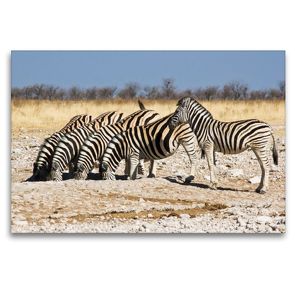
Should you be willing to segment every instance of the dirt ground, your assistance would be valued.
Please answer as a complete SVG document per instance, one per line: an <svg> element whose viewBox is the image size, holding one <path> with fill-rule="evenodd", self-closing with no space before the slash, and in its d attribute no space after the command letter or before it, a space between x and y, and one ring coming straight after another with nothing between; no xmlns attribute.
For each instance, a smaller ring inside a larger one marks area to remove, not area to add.
<svg viewBox="0 0 295 295"><path fill-rule="evenodd" d="M270 186L268 192L263 195L255 193L255 177L260 175L260 168L254 154L250 151L235 155L228 155L217 154L217 169L219 184L217 190L210 190L209 185L209 173L206 161L200 158L195 178L190 185L183 185L180 177L188 174L190 165L188 158L182 147L172 156L166 159L157 161L157 175L155 179L142 178L134 181L123 179L123 161L117 173L120 180L114 181L103 181L98 179L97 170L93 171L88 180L82 181L69 179L61 182L24 182L32 173L32 167L40 145L48 134L43 131L30 131L21 129L12 133L11 153L11 232L16 233L171 233L282 233L286 232L285 219L285 131L284 126L273 126L279 154L279 167L273 166L270 175ZM144 170L148 171L148 162ZM65 179L69 176L65 173Z"/></svg>

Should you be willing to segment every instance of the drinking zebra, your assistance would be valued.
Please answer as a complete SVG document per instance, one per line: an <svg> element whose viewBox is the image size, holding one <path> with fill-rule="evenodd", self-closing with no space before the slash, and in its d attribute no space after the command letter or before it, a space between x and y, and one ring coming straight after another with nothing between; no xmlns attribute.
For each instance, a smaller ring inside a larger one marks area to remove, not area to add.
<svg viewBox="0 0 295 295"><path fill-rule="evenodd" d="M71 175L73 173L76 166L77 158L79 154L81 148L85 140L92 134L98 132L98 130L89 129L87 125L85 126L65 135L59 142L54 154L52 161L52 165L49 177L50 177L50 180L61 181L62 179L62 173L66 168L69 165ZM141 121L145 122L146 119L148 121L155 116L159 116L156 112L147 110L140 110L128 116L116 124L118 126L124 126L121 128L129 128L129 126L133 126L140 123ZM106 134L109 132L110 136L114 136L116 134L110 129L104 129ZM139 104L141 108L145 107L141 104Z"/></svg>
<svg viewBox="0 0 295 295"><path fill-rule="evenodd" d="M190 97L186 97L179 100L176 111L170 120L170 125L173 129L180 124L185 122L189 123L196 136L199 145L206 155L210 172L210 179L212 188L216 189L217 185L217 180L215 176L214 161L213 159L215 151L227 154L235 154L240 153L249 148L253 150L259 162L262 172L261 181L255 192L261 193L265 193L268 187L269 173L269 152L271 148L274 164L278 165L278 156L272 129L267 123L254 119L231 122L222 122L214 119L210 112L194 99Z"/></svg>
<svg viewBox="0 0 295 295"><path fill-rule="evenodd" d="M122 159L127 159L130 166L129 175L130 179L136 179L137 175L137 169L140 159L151 160L156 160L165 158L174 154L180 144L182 144L189 157L191 164L190 176L186 178L186 182L193 180L195 173L196 161L196 148L197 144L195 136L189 124L182 124L173 129L169 127L169 122L172 115L170 115L146 126L137 126L129 129L122 133L116 135L108 145L103 157L101 167L103 174L103 179L115 179L115 172L119 164ZM155 176L155 166L151 164L149 176Z"/></svg>
<svg viewBox="0 0 295 295"><path fill-rule="evenodd" d="M124 131L131 127L136 126L147 125L157 120L161 117L157 112L148 110L141 110L132 114L124 119L119 123L107 126L106 126L95 133L90 135L85 141L81 149L75 166L74 173L74 179L86 179L89 172L93 169L94 165L97 161L101 161L103 155L108 144L115 135ZM139 169L142 175L143 173L143 162L139 168Z"/></svg>
<svg viewBox="0 0 295 295"><path fill-rule="evenodd" d="M160 115L154 111L148 110L141 110L132 114L121 122L111 125L106 126L102 128L97 132L88 136L82 146L75 165L74 174L74 179L86 179L88 174L92 170L94 166L97 161L101 161L103 155L108 144L115 135L124 131L134 126L148 125L149 124L160 118ZM139 168L139 173L143 175L143 161L141 164L138 168ZM128 162L126 168L128 171Z"/></svg>
<svg viewBox="0 0 295 295"><path fill-rule="evenodd" d="M48 180L49 174L51 169L51 165L54 152L59 142L64 135L73 131L86 125L92 128L97 129L101 126L114 122L121 120L123 114L116 112L107 112L100 115L93 120L91 116L87 115L78 115L72 118L60 131L53 133L50 137L46 138L40 147L35 163L34 161L33 176L28 180L33 181L43 181Z"/></svg>

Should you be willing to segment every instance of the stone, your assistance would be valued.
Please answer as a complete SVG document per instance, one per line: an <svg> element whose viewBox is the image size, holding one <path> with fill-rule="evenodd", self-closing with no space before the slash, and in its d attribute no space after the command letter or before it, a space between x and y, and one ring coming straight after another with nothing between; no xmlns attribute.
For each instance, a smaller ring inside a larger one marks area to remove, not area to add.
<svg viewBox="0 0 295 295"><path fill-rule="evenodd" d="M190 215L188 214L180 214L179 216L181 217L179 218L186 219L190 218Z"/></svg>
<svg viewBox="0 0 295 295"><path fill-rule="evenodd" d="M238 222L241 227L245 227L246 225L246 224L245 220L239 217L237 221L238 221Z"/></svg>
<svg viewBox="0 0 295 295"><path fill-rule="evenodd" d="M242 176L244 173L242 169L230 169L229 171L228 169L228 174L231 176L235 177Z"/></svg>
<svg viewBox="0 0 295 295"><path fill-rule="evenodd" d="M257 223L262 224L268 224L272 222L272 218L268 216L258 216L257 219Z"/></svg>
<svg viewBox="0 0 295 295"><path fill-rule="evenodd" d="M210 181L210 177L211 176L207 175L202 176L205 177L203 178L207 180Z"/></svg>
<svg viewBox="0 0 295 295"><path fill-rule="evenodd" d="M260 183L260 181L261 177L257 176L255 176L253 177L249 179L248 178L248 182L252 184L256 184Z"/></svg>
<svg viewBox="0 0 295 295"><path fill-rule="evenodd" d="M153 216L154 215L150 213L148 214L147 215L148 218L152 218Z"/></svg>

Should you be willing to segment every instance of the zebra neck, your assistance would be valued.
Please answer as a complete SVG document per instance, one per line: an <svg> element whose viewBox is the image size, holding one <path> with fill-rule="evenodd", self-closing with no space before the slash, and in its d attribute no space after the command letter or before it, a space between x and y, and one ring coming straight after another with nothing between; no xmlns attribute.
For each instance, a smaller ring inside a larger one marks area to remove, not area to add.
<svg viewBox="0 0 295 295"><path fill-rule="evenodd" d="M203 141L202 140L204 136L204 134L208 127L215 121L212 116L209 112L203 112L193 111L195 112L190 112L189 115L188 121L192 130L193 130L196 135L197 139L199 143Z"/></svg>
<svg viewBox="0 0 295 295"><path fill-rule="evenodd" d="M127 145L125 141L122 137L123 136L118 136L116 142L112 142L116 145L112 148L113 152L112 150L113 155L110 159L110 163L113 171L116 171L118 167L120 162L124 159L127 158L128 150Z"/></svg>

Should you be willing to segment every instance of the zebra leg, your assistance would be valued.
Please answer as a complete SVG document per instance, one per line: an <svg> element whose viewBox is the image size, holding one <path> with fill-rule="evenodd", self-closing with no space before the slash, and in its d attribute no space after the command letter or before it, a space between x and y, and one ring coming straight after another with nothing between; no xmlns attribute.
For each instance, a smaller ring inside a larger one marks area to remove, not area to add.
<svg viewBox="0 0 295 295"><path fill-rule="evenodd" d="M125 159L125 168L124 173L125 175L129 175L130 173L130 162L129 158L127 159Z"/></svg>
<svg viewBox="0 0 295 295"><path fill-rule="evenodd" d="M137 176L137 169L139 162L139 156L137 155L133 155L131 156L130 157L130 171L129 176L131 180L135 180Z"/></svg>
<svg viewBox="0 0 295 295"><path fill-rule="evenodd" d="M214 156L214 145L212 144L210 144L204 148L205 153L207 158L208 165L210 173L210 177L211 187L212 189L216 189L217 187L217 182L215 174Z"/></svg>
<svg viewBox="0 0 295 295"><path fill-rule="evenodd" d="M75 171L75 163L74 162L70 162L69 165L69 173L72 177L73 175L73 174Z"/></svg>
<svg viewBox="0 0 295 295"><path fill-rule="evenodd" d="M256 156L262 171L261 180L259 185L256 189L256 192L262 194L266 193L268 187L269 177L269 162L267 150L266 148L252 148L252 149Z"/></svg>
<svg viewBox="0 0 295 295"><path fill-rule="evenodd" d="M144 159L142 159L139 161L138 168L138 174L143 175L144 175Z"/></svg>
<svg viewBox="0 0 295 295"><path fill-rule="evenodd" d="M197 161L197 157L195 148L197 145L197 141L196 143L195 135L190 141L186 142L187 141L182 141L181 143L183 146L189 158L191 165L190 175L189 176L185 178L184 182L187 183L189 183L194 179L196 170Z"/></svg>
<svg viewBox="0 0 295 295"><path fill-rule="evenodd" d="M155 178L156 176L156 170L155 172L156 168L155 162L154 160L150 160L150 165L148 178Z"/></svg>

